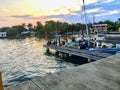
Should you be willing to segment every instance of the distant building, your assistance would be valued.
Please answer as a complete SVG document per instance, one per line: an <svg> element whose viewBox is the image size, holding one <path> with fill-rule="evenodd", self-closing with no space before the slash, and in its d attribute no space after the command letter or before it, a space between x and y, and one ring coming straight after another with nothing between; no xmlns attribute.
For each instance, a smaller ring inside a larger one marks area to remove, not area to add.
<svg viewBox="0 0 120 90"><path fill-rule="evenodd" d="M107 31L107 24L94 24L92 25L94 32L95 33L106 33Z"/></svg>
<svg viewBox="0 0 120 90"><path fill-rule="evenodd" d="M0 32L0 38L6 38L7 36L7 32Z"/></svg>

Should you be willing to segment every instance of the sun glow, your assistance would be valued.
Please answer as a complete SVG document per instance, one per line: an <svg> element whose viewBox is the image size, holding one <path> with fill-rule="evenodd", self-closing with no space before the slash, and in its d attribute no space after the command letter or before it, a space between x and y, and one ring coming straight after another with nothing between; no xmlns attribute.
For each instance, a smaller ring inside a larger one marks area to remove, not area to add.
<svg viewBox="0 0 120 90"><path fill-rule="evenodd" d="M69 14L69 12L70 10L75 11L80 10L80 1L78 0L74 1L76 0L70 0L72 1L66 0L50 0L52 1L48 0L34 0L34 3L33 0L30 2L30 6L36 11L37 9L40 13L39 14L43 15L41 14L46 15L52 15L65 14Z"/></svg>
<svg viewBox="0 0 120 90"><path fill-rule="evenodd" d="M24 22L33 22L31 23L38 21L36 20L41 20L39 21L44 22L48 20L52 20L57 21L57 20L61 21L65 21L63 16L66 15L66 16L69 15L73 15L77 14L78 11L81 10L82 4L83 6L82 0L1 0L0 7L1 14L0 15L0 26L11 25L18 24ZM99 0L85 0L86 5L90 3L93 3Z"/></svg>

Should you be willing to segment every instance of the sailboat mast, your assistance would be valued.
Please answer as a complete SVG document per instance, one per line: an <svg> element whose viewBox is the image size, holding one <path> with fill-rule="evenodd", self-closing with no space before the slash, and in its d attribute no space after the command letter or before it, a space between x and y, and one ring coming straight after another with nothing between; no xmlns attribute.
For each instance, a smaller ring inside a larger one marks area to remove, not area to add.
<svg viewBox="0 0 120 90"><path fill-rule="evenodd" d="M85 3L84 0L83 1L83 5L84 15L86 28L87 34L88 46L90 46L89 39L90 41L89 34L87 22L87 18L86 13Z"/></svg>

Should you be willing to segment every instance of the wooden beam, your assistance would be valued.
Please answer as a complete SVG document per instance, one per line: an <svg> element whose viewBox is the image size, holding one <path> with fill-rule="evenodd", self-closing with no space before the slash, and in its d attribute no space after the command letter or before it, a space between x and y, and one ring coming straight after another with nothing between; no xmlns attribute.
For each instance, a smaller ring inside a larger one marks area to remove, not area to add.
<svg viewBox="0 0 120 90"><path fill-rule="evenodd" d="M3 90L2 78L2 75L0 71L0 90Z"/></svg>

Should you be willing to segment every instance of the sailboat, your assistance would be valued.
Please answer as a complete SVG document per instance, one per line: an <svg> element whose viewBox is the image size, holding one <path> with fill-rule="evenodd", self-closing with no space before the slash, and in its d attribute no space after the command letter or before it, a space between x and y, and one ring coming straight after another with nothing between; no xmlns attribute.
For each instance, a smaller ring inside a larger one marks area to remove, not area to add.
<svg viewBox="0 0 120 90"><path fill-rule="evenodd" d="M103 48L105 49L101 48L91 48L90 45L90 40L88 28L87 21L86 10L85 5L85 1L83 0L83 5L84 15L86 28L87 34L87 38L88 44L87 42L88 46L87 44L87 49L91 51L96 51L101 53L105 53L116 54L119 50L119 48Z"/></svg>

